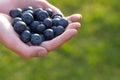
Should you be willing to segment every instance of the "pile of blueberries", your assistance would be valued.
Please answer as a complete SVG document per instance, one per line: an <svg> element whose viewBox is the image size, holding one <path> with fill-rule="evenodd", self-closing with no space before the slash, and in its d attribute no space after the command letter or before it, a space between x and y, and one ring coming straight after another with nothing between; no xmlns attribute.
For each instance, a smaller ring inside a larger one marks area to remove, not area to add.
<svg viewBox="0 0 120 80"><path fill-rule="evenodd" d="M68 22L65 18L63 18L61 14L58 13L54 14L52 10L52 9L49 8L45 9L39 8L33 9L33 7L29 6L22 9L20 8L18 8L10 10L9 14L12 18L13 19L12 21L12 25L15 31L15 32L19 34L21 40L25 43L30 43L35 46L36 46L40 45L43 41L47 41L52 39L60 35L64 32L66 27L67 27L69 23Z"/></svg>

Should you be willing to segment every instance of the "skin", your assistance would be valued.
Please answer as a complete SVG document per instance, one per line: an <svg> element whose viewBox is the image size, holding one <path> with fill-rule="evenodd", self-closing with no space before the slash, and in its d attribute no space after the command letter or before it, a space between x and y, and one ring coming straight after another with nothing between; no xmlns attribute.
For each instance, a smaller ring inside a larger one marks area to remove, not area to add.
<svg viewBox="0 0 120 80"><path fill-rule="evenodd" d="M57 8L52 5L45 0L0 0L0 43L1 43L6 47L14 52L18 55L26 59L34 57L45 56L51 51L55 50L61 46L63 44L69 40L76 34L77 34L77 30L80 26L80 23L78 22L76 22L82 18L83 17L79 14L73 14L67 17L65 17L69 22L69 24L66 29L64 33L57 37L49 41L47 41L43 42L40 46L30 46L25 44L20 40L18 36L13 29L11 23L12 20L10 16L8 15L10 10L14 8L23 8L27 6L33 6L35 8L41 7L45 9L46 8L50 8L52 9L54 13L61 13L61 11ZM6 5L9 5L9 7L7 6L6 8Z"/></svg>

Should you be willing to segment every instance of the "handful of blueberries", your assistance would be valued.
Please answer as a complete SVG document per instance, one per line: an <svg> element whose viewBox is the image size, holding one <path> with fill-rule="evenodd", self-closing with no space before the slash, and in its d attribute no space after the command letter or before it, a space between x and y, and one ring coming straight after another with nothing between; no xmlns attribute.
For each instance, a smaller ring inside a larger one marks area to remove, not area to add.
<svg viewBox="0 0 120 80"><path fill-rule="evenodd" d="M25 43L30 43L35 46L38 46L39 45L44 41L50 40L62 34L65 30L65 29L68 25L69 24L67 20L63 18L61 14L58 13L54 14L53 13L52 9L48 8L46 9L38 8L34 9L30 6L24 8L23 9L19 8L18 8L10 10L9 15L13 18L12 23L13 29L14 27L15 32L19 34L21 40Z"/></svg>

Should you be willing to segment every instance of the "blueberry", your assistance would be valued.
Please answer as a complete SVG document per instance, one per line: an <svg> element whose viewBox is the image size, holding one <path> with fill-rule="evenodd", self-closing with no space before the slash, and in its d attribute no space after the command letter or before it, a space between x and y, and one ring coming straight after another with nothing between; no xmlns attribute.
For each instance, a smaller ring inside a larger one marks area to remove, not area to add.
<svg viewBox="0 0 120 80"><path fill-rule="evenodd" d="M42 8L38 8L34 10L33 9L35 19L38 20L38 15L40 11L44 11L43 10Z"/></svg>
<svg viewBox="0 0 120 80"><path fill-rule="evenodd" d="M47 11L39 11L37 17L39 21L43 21L44 19L49 17L49 13L48 15Z"/></svg>
<svg viewBox="0 0 120 80"><path fill-rule="evenodd" d="M41 23L38 21L33 21L31 25L30 24L30 28L32 32L36 32L36 27Z"/></svg>
<svg viewBox="0 0 120 80"><path fill-rule="evenodd" d="M37 34L32 34L31 37L31 41L32 45L33 45L37 46L41 44L43 40L41 35Z"/></svg>
<svg viewBox="0 0 120 80"><path fill-rule="evenodd" d="M52 30L54 30L55 37L56 36L58 36L62 34L65 30L66 29L62 26L58 26Z"/></svg>
<svg viewBox="0 0 120 80"><path fill-rule="evenodd" d="M19 21L21 21L23 20L19 17L15 17L17 18L13 18L12 22L12 26L14 26L15 23Z"/></svg>
<svg viewBox="0 0 120 80"><path fill-rule="evenodd" d="M43 23L47 28L51 28L52 26L52 20L49 18L45 18L47 19L44 19Z"/></svg>
<svg viewBox="0 0 120 80"><path fill-rule="evenodd" d="M59 18L56 18L52 19L52 25L54 26L58 26L59 24L60 19Z"/></svg>
<svg viewBox="0 0 120 80"><path fill-rule="evenodd" d="M14 9L10 10L9 14L12 18L19 17L20 17L22 13L22 9L18 8L16 9Z"/></svg>
<svg viewBox="0 0 120 80"><path fill-rule="evenodd" d="M42 8L38 8L33 11L36 16L39 12L39 11L43 11L43 9Z"/></svg>
<svg viewBox="0 0 120 80"><path fill-rule="evenodd" d="M24 14L25 13L29 13L33 15L34 14L32 10L27 10L22 13Z"/></svg>
<svg viewBox="0 0 120 80"><path fill-rule="evenodd" d="M62 19L62 14L58 13L55 14L51 17L54 18L61 17Z"/></svg>
<svg viewBox="0 0 120 80"><path fill-rule="evenodd" d="M50 17L54 14L53 13L52 9L48 8L46 10Z"/></svg>
<svg viewBox="0 0 120 80"><path fill-rule="evenodd" d="M68 25L68 21L66 19L62 18L61 20L60 18L59 25L64 27L65 29Z"/></svg>
<svg viewBox="0 0 120 80"><path fill-rule="evenodd" d="M33 10L33 7L29 6L22 9L24 10L22 11Z"/></svg>
<svg viewBox="0 0 120 80"><path fill-rule="evenodd" d="M24 43L28 43L29 42L31 38L31 34L30 31L26 30L23 32L22 33L20 37L21 39Z"/></svg>
<svg viewBox="0 0 120 80"><path fill-rule="evenodd" d="M33 16L31 15L33 14L27 13L23 13L21 16L22 20L28 25L30 25L34 20Z"/></svg>
<svg viewBox="0 0 120 80"><path fill-rule="evenodd" d="M43 24L41 24L37 26L36 29L37 34L38 33L42 33L46 28L47 27Z"/></svg>
<svg viewBox="0 0 120 80"><path fill-rule="evenodd" d="M25 29L26 31L26 26L27 26L23 21L19 21L17 22L16 22L14 26L14 30L19 34L21 34Z"/></svg>
<svg viewBox="0 0 120 80"><path fill-rule="evenodd" d="M46 40L50 40L54 38L54 31L51 29L46 29L43 33Z"/></svg>

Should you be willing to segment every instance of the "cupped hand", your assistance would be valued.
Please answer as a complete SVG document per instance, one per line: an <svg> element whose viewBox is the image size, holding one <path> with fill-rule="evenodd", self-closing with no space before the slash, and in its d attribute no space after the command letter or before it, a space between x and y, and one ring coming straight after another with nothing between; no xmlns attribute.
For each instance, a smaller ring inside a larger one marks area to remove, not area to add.
<svg viewBox="0 0 120 80"><path fill-rule="evenodd" d="M45 41L39 46L31 46L27 45L21 41L19 37L14 30L11 24L12 19L11 18L8 14L0 14L0 19L1 17L0 24L0 42L4 45L9 49L16 53L17 54L24 58L29 58L33 57L46 56L48 53L49 52L54 50L58 48L63 44L69 40L77 33L77 29L80 27L80 23L76 22L82 18L83 17L79 14L74 14L70 16L66 17L69 22L69 24L66 29L64 33L57 37L49 41ZM16 0L15 4L13 8L19 8L17 7L22 8L28 6L33 6L35 8L41 7L45 9L46 8L50 8L52 9L54 13L61 13L61 11L57 8L52 5L45 0ZM9 8L8 11L10 10ZM6 13L8 13L7 11Z"/></svg>

